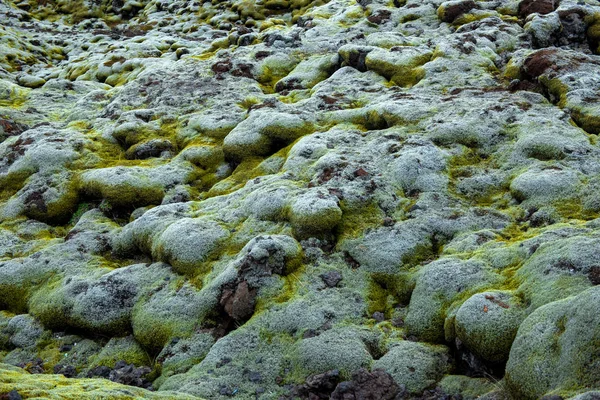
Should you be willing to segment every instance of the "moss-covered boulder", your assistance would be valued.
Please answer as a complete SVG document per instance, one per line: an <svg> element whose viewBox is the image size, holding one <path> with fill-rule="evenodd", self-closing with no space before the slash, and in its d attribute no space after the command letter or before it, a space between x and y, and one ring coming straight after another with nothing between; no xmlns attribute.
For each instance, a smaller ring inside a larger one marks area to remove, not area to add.
<svg viewBox="0 0 600 400"><path fill-rule="evenodd" d="M429 264L418 273L416 280L416 285L411 297L405 322L409 332L424 340L434 342L441 342L445 338L444 323L449 308L452 303L466 297L469 293L473 293L486 287L501 282L502 278L484 263L477 260L469 260L465 261L455 258L444 258Z"/></svg>
<svg viewBox="0 0 600 400"><path fill-rule="evenodd" d="M487 291L472 296L462 304L456 314L454 323L457 338L461 340L472 352L484 359L493 363L498 363L506 360L520 324L526 316L526 311L521 299L509 292Z"/></svg>
<svg viewBox="0 0 600 400"><path fill-rule="evenodd" d="M567 394L586 388L600 388L600 377L597 373L597 367L600 362L598 347L600 340L600 318L596 310L596 305L600 299L600 287L595 286L576 296L550 303L536 310L521 324L511 350L506 369L506 381L509 389L514 397L526 399L537 399L549 392L556 391Z"/></svg>
<svg viewBox="0 0 600 400"><path fill-rule="evenodd" d="M382 357L373 363L373 368L380 368L389 373L400 387L404 386L409 393L422 393L425 389L433 387L444 375L451 371L452 365L449 349L444 346L438 346L408 341L402 341L393 345L389 351Z"/></svg>

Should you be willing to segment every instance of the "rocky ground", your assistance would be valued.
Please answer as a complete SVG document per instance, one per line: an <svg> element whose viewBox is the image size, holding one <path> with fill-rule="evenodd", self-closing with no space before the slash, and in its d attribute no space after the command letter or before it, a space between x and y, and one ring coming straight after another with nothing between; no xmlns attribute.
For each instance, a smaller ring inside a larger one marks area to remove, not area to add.
<svg viewBox="0 0 600 400"><path fill-rule="evenodd" d="M186 1L182 0L0 0L0 398L115 399L486 399L600 399L600 145L600 3L595 0L261 0Z"/></svg>

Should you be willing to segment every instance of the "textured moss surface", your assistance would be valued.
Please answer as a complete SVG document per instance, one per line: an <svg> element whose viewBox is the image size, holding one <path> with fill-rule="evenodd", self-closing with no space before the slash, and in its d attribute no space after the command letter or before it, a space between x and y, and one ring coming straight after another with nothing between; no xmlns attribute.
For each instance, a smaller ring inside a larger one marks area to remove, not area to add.
<svg viewBox="0 0 600 400"><path fill-rule="evenodd" d="M23 398L167 398L252 399L357 398L407 399L536 399L548 395L590 397L598 387L595 291L600 282L600 151L599 6L595 1L347 0L231 0L207 2L144 0L11 0L0 2L0 363L0 399L15 389Z"/></svg>

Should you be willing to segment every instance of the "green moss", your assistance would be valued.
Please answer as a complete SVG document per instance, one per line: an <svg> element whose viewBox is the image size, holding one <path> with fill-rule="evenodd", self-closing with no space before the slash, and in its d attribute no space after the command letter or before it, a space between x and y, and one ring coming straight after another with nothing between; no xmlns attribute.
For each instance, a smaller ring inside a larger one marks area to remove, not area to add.
<svg viewBox="0 0 600 400"><path fill-rule="evenodd" d="M69 324L67 304L56 304L54 300L56 296L55 292L62 284L61 278L47 279L46 283L34 292L28 302L29 313L34 316L45 326L49 328L65 329Z"/></svg>
<svg viewBox="0 0 600 400"><path fill-rule="evenodd" d="M27 180L32 173L28 171L21 171L18 173L10 173L3 177L0 177L0 200L6 200L13 196L17 192L24 187Z"/></svg>
<svg viewBox="0 0 600 400"><path fill-rule="evenodd" d="M262 175L262 173L259 166L264 159L259 157L251 157L243 160L235 169L231 176L219 182L208 191L207 197L214 197L230 193L242 187L250 180Z"/></svg>
<svg viewBox="0 0 600 400"><path fill-rule="evenodd" d="M600 134L600 111L588 111L583 108L572 107L571 116L578 126L584 130L588 133L597 135Z"/></svg>
<svg viewBox="0 0 600 400"><path fill-rule="evenodd" d="M545 75L541 75L538 79L540 83L544 86L553 99L552 102L562 108L564 108L567 102L568 86L561 81L560 79L556 78L550 78Z"/></svg>
<svg viewBox="0 0 600 400"><path fill-rule="evenodd" d="M358 207L348 205L346 201L341 200L339 204L343 214L343 216L336 229L336 235L339 243L345 239L355 238L363 234L367 229L380 226L386 216L379 206L374 202L364 204Z"/></svg>
<svg viewBox="0 0 600 400"><path fill-rule="evenodd" d="M587 34L588 42L592 51L599 55L600 51L600 13L594 13L596 14L586 16L585 21L588 27L586 34Z"/></svg>
<svg viewBox="0 0 600 400"><path fill-rule="evenodd" d="M484 378L472 378L461 375L448 375L438 384L444 393L457 397L460 395L465 400L474 400L487 393L498 389L498 385Z"/></svg>
<svg viewBox="0 0 600 400"><path fill-rule="evenodd" d="M45 202L47 201L42 200L43 206L39 207L29 207L25 213L30 218L53 224L62 224L72 218L73 213L79 201L79 181L76 179L72 179L64 183L64 187L60 189L59 197L53 201Z"/></svg>
<svg viewBox="0 0 600 400"><path fill-rule="evenodd" d="M505 68L503 76L506 80L510 81L515 79L520 80L522 77L521 71L521 67L520 65L516 65L512 58L507 64Z"/></svg>
<svg viewBox="0 0 600 400"><path fill-rule="evenodd" d="M38 351L38 355L43 361L43 367L45 373L53 373L53 367L59 363L62 359L63 355L56 346L48 346Z"/></svg>
<svg viewBox="0 0 600 400"><path fill-rule="evenodd" d="M105 379L76 379L66 378L62 375L30 374L19 368L0 363L0 396L16 390L22 398L37 398L63 400L85 400L100 399L123 400L159 399L170 400L201 400L193 396L172 392L164 392L156 393L135 387L118 384Z"/></svg>
<svg viewBox="0 0 600 400"><path fill-rule="evenodd" d="M393 84L407 87L411 87L420 81L425 75L425 71L421 66L430 61L433 53L427 52L406 55L406 59L396 60L393 52L386 52L382 50L378 50L368 54L365 61L368 69L373 71L383 76Z"/></svg>
<svg viewBox="0 0 600 400"><path fill-rule="evenodd" d="M410 70L411 71L396 74L392 77L391 81L397 85L409 88L415 85L424 78L426 73L424 68L418 67ZM422 62L424 63L429 62L429 57L427 57L427 61Z"/></svg>
<svg viewBox="0 0 600 400"><path fill-rule="evenodd" d="M15 313L20 314L27 313L27 303L30 292L30 290L26 288L22 287L15 287L8 284L4 284L0 283L0 309L6 310Z"/></svg>
<svg viewBox="0 0 600 400"><path fill-rule="evenodd" d="M367 291L366 298L368 306L368 316L372 315L375 311L383 312L387 319L390 319L397 306L403 304L408 304L413 289L415 284L412 274L405 272L404 273L392 274L379 273L371 274Z"/></svg>
<svg viewBox="0 0 600 400"><path fill-rule="evenodd" d="M0 107L6 107L12 109L19 109L25 106L28 99L30 89L26 89L13 85L11 89L7 99L3 98L0 98Z"/></svg>
<svg viewBox="0 0 600 400"><path fill-rule="evenodd" d="M467 24L472 22L479 21L483 19L491 17L496 14L492 12L478 12L476 13L466 13L461 15L454 20L453 23L454 26L459 26Z"/></svg>
<svg viewBox="0 0 600 400"><path fill-rule="evenodd" d="M417 14L406 14L408 15L404 15L400 20L401 23L405 23L417 20L421 18L421 16Z"/></svg>
<svg viewBox="0 0 600 400"><path fill-rule="evenodd" d="M136 366L147 366L152 364L152 362L145 350L130 336L122 338L113 338L106 344L100 353L90 358L89 363L89 369L101 366L106 366L112 369L118 361L123 361Z"/></svg>

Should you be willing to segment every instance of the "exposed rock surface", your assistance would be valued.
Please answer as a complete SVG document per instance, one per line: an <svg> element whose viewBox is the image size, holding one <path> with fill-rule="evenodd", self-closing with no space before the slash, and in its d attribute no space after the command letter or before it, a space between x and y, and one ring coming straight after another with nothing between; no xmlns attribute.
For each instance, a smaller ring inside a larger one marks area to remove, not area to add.
<svg viewBox="0 0 600 400"><path fill-rule="evenodd" d="M232 0L207 2L176 0L0 0L0 399L40 398L291 399L596 399L600 390L600 149L600 3L595 0Z"/></svg>

